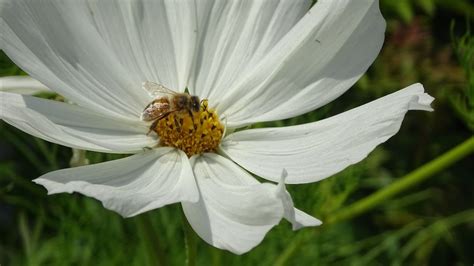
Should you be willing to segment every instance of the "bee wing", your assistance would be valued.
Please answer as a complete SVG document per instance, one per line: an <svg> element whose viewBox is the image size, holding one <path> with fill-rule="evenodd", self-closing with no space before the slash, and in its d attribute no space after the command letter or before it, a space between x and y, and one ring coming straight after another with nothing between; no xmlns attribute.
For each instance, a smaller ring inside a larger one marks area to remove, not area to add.
<svg viewBox="0 0 474 266"><path fill-rule="evenodd" d="M142 87L147 91L150 96L154 98L165 95L177 95L178 93L170 89L169 89L162 85L154 82L147 81L142 83Z"/></svg>
<svg viewBox="0 0 474 266"><path fill-rule="evenodd" d="M163 111L158 113L152 114L142 113L141 118L141 120L146 122L163 119L164 118L170 114L177 111L178 110L166 110L168 111Z"/></svg>
<svg viewBox="0 0 474 266"><path fill-rule="evenodd" d="M170 111L169 108L169 104L167 103L154 102L156 101L153 102L146 106L141 115L140 119L143 121L149 121L157 119L165 113Z"/></svg>

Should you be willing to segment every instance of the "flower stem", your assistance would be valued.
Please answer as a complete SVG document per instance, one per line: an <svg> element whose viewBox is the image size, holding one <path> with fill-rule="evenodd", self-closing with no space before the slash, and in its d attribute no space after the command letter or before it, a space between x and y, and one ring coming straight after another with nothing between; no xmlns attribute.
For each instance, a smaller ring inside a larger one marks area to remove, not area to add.
<svg viewBox="0 0 474 266"><path fill-rule="evenodd" d="M382 203L386 200L416 185L437 173L452 165L458 161L474 152L474 137L471 137L452 149L437 158L415 170L394 182L385 188L378 191L367 197L360 200L328 217L324 222L323 226L326 226L350 219L370 210ZM299 232L276 260L274 265L285 265L286 263L297 250L302 245L309 239L314 237L320 227L307 233L303 232Z"/></svg>
<svg viewBox="0 0 474 266"><path fill-rule="evenodd" d="M331 224L350 219L373 208L381 203L385 200L423 181L451 165L470 154L474 151L474 136L465 141L444 154L399 179L388 186L378 191L367 197L360 200L328 217L325 224Z"/></svg>
<svg viewBox="0 0 474 266"><path fill-rule="evenodd" d="M147 265L167 265L165 255L163 251L159 242L158 236L153 226L151 214L149 213L145 213L136 217L137 224L139 231L140 236L143 242L146 254Z"/></svg>
<svg viewBox="0 0 474 266"><path fill-rule="evenodd" d="M197 240L196 235L194 231L187 220L183 212L182 215L182 221L185 240L186 260L186 265L189 266L195 266L196 264L197 252Z"/></svg>

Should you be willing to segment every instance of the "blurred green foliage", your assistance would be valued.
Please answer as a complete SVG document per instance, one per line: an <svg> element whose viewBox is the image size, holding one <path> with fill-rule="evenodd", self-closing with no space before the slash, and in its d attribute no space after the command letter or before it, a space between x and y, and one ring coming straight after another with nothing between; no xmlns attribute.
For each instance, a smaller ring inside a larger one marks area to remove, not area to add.
<svg viewBox="0 0 474 266"><path fill-rule="evenodd" d="M389 13L397 16L405 22L408 23L412 21L417 15L420 12L432 18L439 9L442 12L446 10L462 15L466 14L470 15L474 14L474 8L470 0L458 0L454 1L448 0L396 0L381 0L381 8Z"/></svg>
<svg viewBox="0 0 474 266"><path fill-rule="evenodd" d="M459 62L463 67L467 81L463 90L456 94L451 95L451 102L454 109L460 117L473 132L474 130L474 37L470 33L470 27L464 36L460 37L453 36L454 48ZM452 28L456 25L453 23Z"/></svg>
<svg viewBox="0 0 474 266"><path fill-rule="evenodd" d="M416 82L421 82L436 99L433 113L413 112L408 114L399 133L372 153L367 159L320 183L288 187L298 207L318 217L324 218L346 206L390 184L396 179L439 155L471 136L474 128L474 84L473 67L474 39L466 26L467 16L472 15L473 5L467 0L446 1L440 0L382 1L381 6L388 23L387 39L381 54L369 71L351 90L334 102L316 111L294 118L255 126L282 126L310 122L347 110ZM0 265L183 265L185 258L181 211L178 205L168 206L127 220L103 208L99 202L78 194L64 194L47 196L45 189L29 181L47 172L67 167L72 154L70 149L37 139L1 122L0 129ZM280 262L290 243L298 243L298 249L285 259L287 265L472 265L474 258L472 247L474 243L474 178L474 162L472 156L459 162L453 167L438 174L429 181L385 202L373 211L354 219L318 229L306 229L296 234L285 221L271 231L260 246L241 257L213 248L198 239L198 265L270 265ZM0 76L25 74L4 55L0 54ZM91 164L115 159L121 156L87 152Z"/></svg>

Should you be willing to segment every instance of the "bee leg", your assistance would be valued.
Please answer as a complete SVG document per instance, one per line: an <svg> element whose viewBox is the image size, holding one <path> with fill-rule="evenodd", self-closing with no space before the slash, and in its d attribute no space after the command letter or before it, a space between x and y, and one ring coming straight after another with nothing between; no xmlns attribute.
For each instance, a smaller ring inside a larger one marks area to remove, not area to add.
<svg viewBox="0 0 474 266"><path fill-rule="evenodd" d="M180 119L178 119L178 118L175 114L174 118L175 124L177 128L176 128L178 132L181 132L182 125Z"/></svg>
<svg viewBox="0 0 474 266"><path fill-rule="evenodd" d="M159 119L158 119L154 121L151 125L149 129L149 130L146 135L149 136L150 134L155 128L159 121Z"/></svg>
<svg viewBox="0 0 474 266"><path fill-rule="evenodd" d="M192 120L194 130L198 129L197 128L197 126L195 124L194 117L192 111L188 109L188 113L190 116Z"/></svg>

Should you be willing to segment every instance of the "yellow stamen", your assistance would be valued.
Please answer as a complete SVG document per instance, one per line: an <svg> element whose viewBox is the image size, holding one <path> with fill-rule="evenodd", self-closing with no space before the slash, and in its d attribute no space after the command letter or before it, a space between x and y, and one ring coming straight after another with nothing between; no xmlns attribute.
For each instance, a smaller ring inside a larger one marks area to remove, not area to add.
<svg viewBox="0 0 474 266"><path fill-rule="evenodd" d="M174 112L170 114L165 118L161 119L153 130L157 133L160 138L160 144L163 146L168 146L175 147L182 150L190 157L196 154L200 154L206 152L211 152L216 150L221 140L224 131L224 127L220 122L216 111L208 108L207 100L203 100L199 112L194 112L192 118L187 111Z"/></svg>

